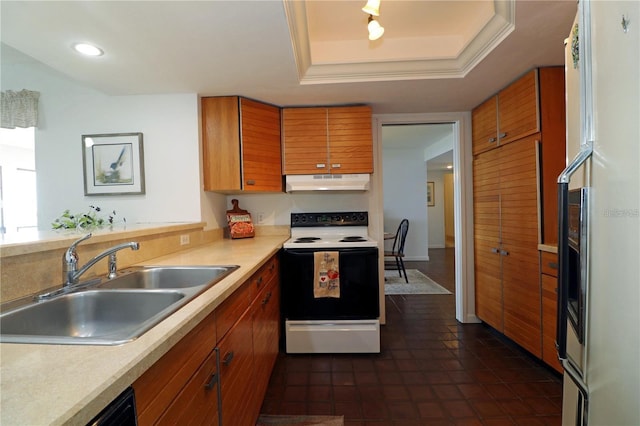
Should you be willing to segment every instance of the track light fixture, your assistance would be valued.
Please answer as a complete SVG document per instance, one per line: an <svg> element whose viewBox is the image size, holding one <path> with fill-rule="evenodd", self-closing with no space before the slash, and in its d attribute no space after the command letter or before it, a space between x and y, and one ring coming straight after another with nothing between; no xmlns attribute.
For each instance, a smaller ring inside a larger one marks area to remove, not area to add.
<svg viewBox="0 0 640 426"><path fill-rule="evenodd" d="M362 9L365 13L369 14L368 22L368 26L369 40L376 40L380 38L384 33L384 29L376 19L374 19L374 16L379 17L379 12L380 4L381 0L367 0L366 5Z"/></svg>
<svg viewBox="0 0 640 426"><path fill-rule="evenodd" d="M367 14L375 16L379 16L379 12L380 4L381 0L368 0L366 4L362 9Z"/></svg>
<svg viewBox="0 0 640 426"><path fill-rule="evenodd" d="M369 40L373 41L378 39L382 36L384 32L384 28L380 25L378 21L374 19L372 15L370 15L368 21L368 26Z"/></svg>

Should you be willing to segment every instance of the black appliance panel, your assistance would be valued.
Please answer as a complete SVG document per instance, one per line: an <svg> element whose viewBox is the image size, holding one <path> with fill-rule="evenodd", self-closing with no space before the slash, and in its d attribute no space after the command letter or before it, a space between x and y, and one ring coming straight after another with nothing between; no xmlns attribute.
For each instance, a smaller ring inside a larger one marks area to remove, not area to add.
<svg viewBox="0 0 640 426"><path fill-rule="evenodd" d="M284 249L281 257L282 261L281 269L282 279L282 304L283 318L287 320L338 320L377 319L379 315L379 286L378 263L378 248L373 247L332 249L339 252L340 298L315 298L313 293L314 285L314 253L320 250L314 249Z"/></svg>

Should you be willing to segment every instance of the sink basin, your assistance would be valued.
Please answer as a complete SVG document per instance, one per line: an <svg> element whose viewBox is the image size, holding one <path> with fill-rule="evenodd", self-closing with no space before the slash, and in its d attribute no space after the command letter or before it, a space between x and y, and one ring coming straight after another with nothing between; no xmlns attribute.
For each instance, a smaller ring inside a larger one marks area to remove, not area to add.
<svg viewBox="0 0 640 426"><path fill-rule="evenodd" d="M64 295L39 303L35 303L4 313L0 317L1 342L27 343L74 344L93 344L116 345L132 340L142 334L185 303L185 293L177 291L112 291L88 290Z"/></svg>
<svg viewBox="0 0 640 426"><path fill-rule="evenodd" d="M122 289L179 289L212 285L219 281L238 268L238 266L234 265L232 266L153 266L127 269L122 271L120 276L110 280L106 280L96 286L99 288Z"/></svg>
<svg viewBox="0 0 640 426"><path fill-rule="evenodd" d="M0 342L15 343L111 345L122 344L137 338L211 286L216 284L240 266L150 266L125 269L116 278L91 280L84 285L57 296L56 291L42 301L22 300L20 306L0 312Z"/></svg>

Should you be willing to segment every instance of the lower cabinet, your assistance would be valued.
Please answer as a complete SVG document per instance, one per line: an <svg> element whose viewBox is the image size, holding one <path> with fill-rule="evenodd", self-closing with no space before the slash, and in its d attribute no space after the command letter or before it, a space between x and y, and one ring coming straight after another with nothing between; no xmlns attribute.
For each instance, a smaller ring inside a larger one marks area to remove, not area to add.
<svg viewBox="0 0 640 426"><path fill-rule="evenodd" d="M541 252L541 268L542 304L542 332L543 336L542 343L542 358L544 362L559 372L563 370L557 356L556 344L557 316L557 271L558 265L557 254L546 252Z"/></svg>
<svg viewBox="0 0 640 426"><path fill-rule="evenodd" d="M272 370L278 353L279 341L279 278L278 259L274 255L248 280L138 379L133 385L136 398L139 425L172 424L198 424L234 426L254 425L257 419Z"/></svg>

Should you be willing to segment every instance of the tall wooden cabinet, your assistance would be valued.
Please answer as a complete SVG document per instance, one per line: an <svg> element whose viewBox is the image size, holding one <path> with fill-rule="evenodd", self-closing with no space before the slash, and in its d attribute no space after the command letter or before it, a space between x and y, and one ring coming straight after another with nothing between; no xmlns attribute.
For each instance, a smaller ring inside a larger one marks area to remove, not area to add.
<svg viewBox="0 0 640 426"><path fill-rule="evenodd" d="M227 97L205 97L201 99L204 190L225 193L250 192L283 192L281 160L280 109L275 106L236 96Z"/></svg>
<svg viewBox="0 0 640 426"><path fill-rule="evenodd" d="M373 173L373 156L371 108L367 106L346 106L344 107L309 107L283 108L282 113L283 169L284 175L309 174Z"/></svg>
<svg viewBox="0 0 640 426"><path fill-rule="evenodd" d="M516 342L536 356L543 358L542 287L540 278L538 244L553 244L558 225L550 218L557 214L555 177L561 172L564 158L564 76L562 67L551 67L532 70L474 109L472 113L474 204L474 220L476 311L478 317Z"/></svg>
<svg viewBox="0 0 640 426"><path fill-rule="evenodd" d="M537 156L538 144L535 138L530 137L525 140L503 146L480 155L474 160L474 201L476 288L476 312L480 318L536 355L541 356L540 291L538 279L538 212L537 189Z"/></svg>

